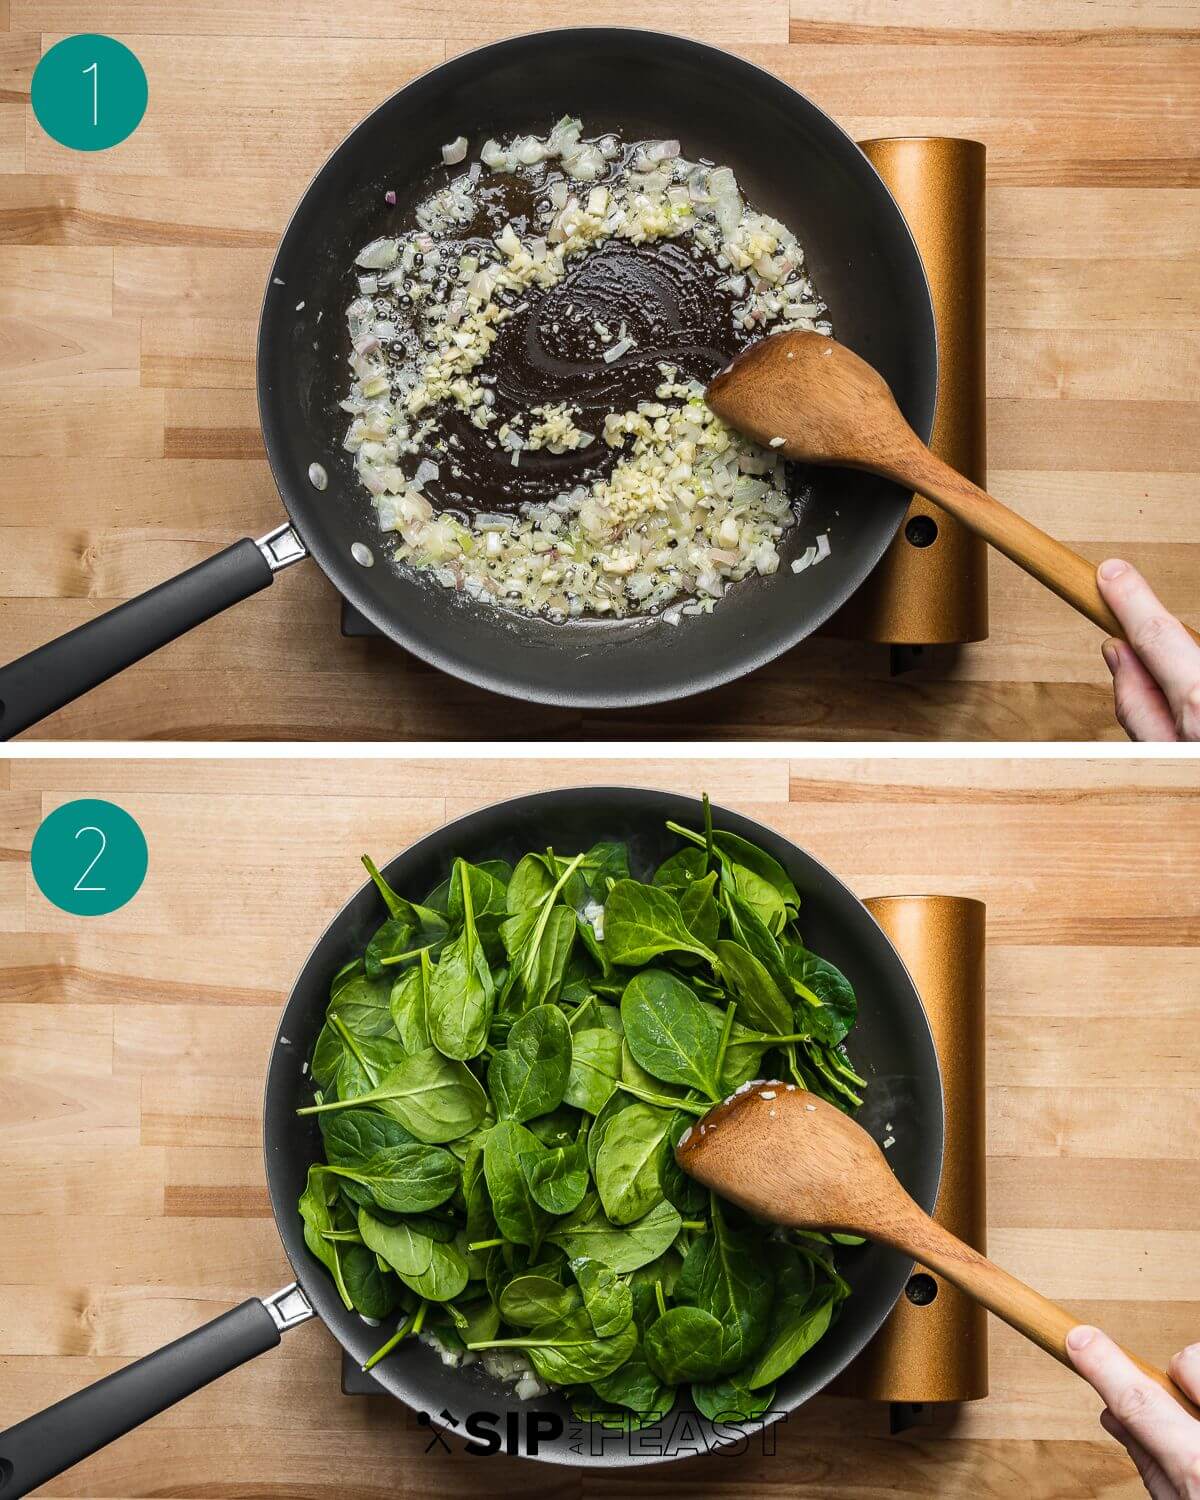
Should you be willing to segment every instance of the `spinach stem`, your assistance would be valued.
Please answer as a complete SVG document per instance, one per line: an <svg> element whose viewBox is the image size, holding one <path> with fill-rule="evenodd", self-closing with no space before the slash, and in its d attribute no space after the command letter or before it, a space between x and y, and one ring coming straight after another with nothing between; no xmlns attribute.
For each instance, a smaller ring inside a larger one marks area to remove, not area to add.
<svg viewBox="0 0 1200 1500"><path fill-rule="evenodd" d="M352 1054L368 1078L373 1078L372 1072L356 1040L345 1025L340 1016L332 1015L329 1018L331 1024L345 1045Z"/></svg>
<svg viewBox="0 0 1200 1500"><path fill-rule="evenodd" d="M725 1056L729 1045L738 1000L732 999L727 1008L724 1019L714 1071L718 1095L721 1089L721 1081Z"/></svg>
<svg viewBox="0 0 1200 1500"><path fill-rule="evenodd" d="M467 1248L468 1252L476 1252L485 1249L501 1246L506 1243L502 1237L498 1237L468 1243Z"/></svg>
<svg viewBox="0 0 1200 1500"><path fill-rule="evenodd" d="M696 1232L707 1232L708 1228L707 1221L701 1220L681 1220L681 1228Z"/></svg>
<svg viewBox="0 0 1200 1500"><path fill-rule="evenodd" d="M369 1371L384 1358L409 1335L415 1336L422 1328L428 1304L423 1299L415 1315L405 1320L389 1340L371 1355L362 1367L364 1372Z"/></svg>
<svg viewBox="0 0 1200 1500"><path fill-rule="evenodd" d="M812 1032L801 1033L775 1035L764 1033L753 1033L748 1036L736 1039L730 1041L729 1046L736 1047L754 1045L785 1045L801 1041L812 1041Z"/></svg>
<svg viewBox="0 0 1200 1500"><path fill-rule="evenodd" d="M464 935L466 943L466 952L468 971L473 971L476 935L470 879L466 869L466 862L460 858L457 862L460 867L460 878L464 911Z"/></svg>
<svg viewBox="0 0 1200 1500"><path fill-rule="evenodd" d="M619 1080L615 1083L617 1088L643 1101L666 1108L679 1109L699 1117L706 1115L713 1106L709 1103L700 1104L658 1095Z"/></svg>
<svg viewBox="0 0 1200 1500"><path fill-rule="evenodd" d="M381 965L386 966L398 964L408 959L430 952L436 944L432 943L397 955L393 955L380 959Z"/></svg>
<svg viewBox="0 0 1200 1500"><path fill-rule="evenodd" d="M665 1316L667 1309L661 1280L656 1280L654 1288L656 1302L660 1316Z"/></svg>

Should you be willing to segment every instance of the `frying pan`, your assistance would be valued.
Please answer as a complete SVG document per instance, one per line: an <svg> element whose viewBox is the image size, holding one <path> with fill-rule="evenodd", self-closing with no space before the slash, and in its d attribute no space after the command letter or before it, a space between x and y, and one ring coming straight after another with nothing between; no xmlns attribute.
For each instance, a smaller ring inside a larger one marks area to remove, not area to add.
<svg viewBox="0 0 1200 1500"><path fill-rule="evenodd" d="M290 521L259 540L247 539L0 670L0 734L12 736L205 620L269 585L278 570L311 555L346 599L384 635L444 671L499 693L565 707L631 707L699 693L761 666L808 635L841 606L879 561L900 524L910 498L893 484L850 471L815 472L800 523L788 532L779 573L739 584L711 615L684 618L675 628L655 618L553 622L477 605L419 574L400 576L385 562L366 569L351 558L355 541L383 553L373 510L342 445L347 419L336 405L348 389L346 306L355 295L352 260L363 244L408 222L407 211L439 180L440 144L466 134L475 152L486 138L545 131L563 114L579 115L590 135L616 129L627 139L680 137L685 153L732 166L750 201L796 229L839 338L883 373L911 425L926 440L931 432L937 365L933 312L922 264L903 217L875 170L847 135L812 103L770 74L732 55L682 38L626 29L580 28L512 38L450 60L393 95L352 132L314 177L284 234L264 296L257 354L259 412L268 460ZM834 554L798 579L786 564L828 530ZM327 469L329 488L318 493L307 478L314 460Z"/></svg>
<svg viewBox="0 0 1200 1500"><path fill-rule="evenodd" d="M386 914L375 887L368 881L339 912L312 950L284 1008L268 1067L263 1114L266 1174L274 1216L297 1282L272 1297L251 1299L195 1332L0 1434L0 1500L23 1494L205 1384L279 1343L282 1331L314 1315L322 1318L352 1359L362 1364L392 1331L392 1320L375 1329L344 1307L326 1271L306 1250L297 1204L312 1162L324 1159L316 1117L297 1118L296 1108L311 1102L312 1088L304 1070L327 1007L330 977L362 948ZM895 1136L889 1159L900 1181L925 1209L932 1209L939 1188L943 1138L941 1079L930 1030L915 988L896 951L862 904L823 865L773 831L737 814L713 808L714 824L759 844L784 865L801 895L805 939L846 973L860 997L859 1021L851 1035L851 1056L869 1083L859 1119L875 1137ZM399 891L421 893L444 880L455 856L515 861L530 848L584 849L602 838L628 841L634 874L645 879L679 842L664 826L667 818L700 827L703 813L697 800L651 789L575 788L528 795L473 812L411 846L385 867L386 878ZM383 1388L421 1412L448 1412L459 1422L476 1410L499 1413L503 1432L510 1413L552 1412L564 1420L562 1435L543 1439L535 1456L562 1464L621 1466L694 1454L697 1429L708 1446L735 1440L692 1412L686 1445L673 1440L669 1418L660 1450L593 1439L590 1429L572 1419L567 1402L552 1395L525 1404L478 1368L448 1368L432 1348L413 1342L382 1361L372 1372ZM780 1383L770 1419L796 1409L840 1373L880 1327L904 1285L912 1266L894 1251L871 1245L841 1254L840 1267L854 1291L833 1328Z"/></svg>

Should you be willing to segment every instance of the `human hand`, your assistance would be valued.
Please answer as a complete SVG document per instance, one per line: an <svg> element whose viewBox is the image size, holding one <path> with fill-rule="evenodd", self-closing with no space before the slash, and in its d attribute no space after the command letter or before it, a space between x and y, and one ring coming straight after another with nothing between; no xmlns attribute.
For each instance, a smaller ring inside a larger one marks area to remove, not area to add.
<svg viewBox="0 0 1200 1500"><path fill-rule="evenodd" d="M1098 585L1102 596L1123 627L1126 641L1107 640L1101 651L1113 676L1116 717L1132 741L1200 741L1200 647L1181 623L1167 612L1143 577L1130 565L1116 558L1103 562L1098 569Z"/></svg>
<svg viewBox="0 0 1200 1500"><path fill-rule="evenodd" d="M1079 1325L1066 1336L1067 1351L1076 1370L1095 1388L1107 1404L1099 1420L1106 1431L1126 1448L1153 1500L1200 1500L1200 1422L1188 1414L1165 1390L1144 1375L1112 1340L1095 1328ZM1200 1404L1200 1343L1189 1346L1172 1357L1168 1370L1175 1384L1194 1401Z"/></svg>

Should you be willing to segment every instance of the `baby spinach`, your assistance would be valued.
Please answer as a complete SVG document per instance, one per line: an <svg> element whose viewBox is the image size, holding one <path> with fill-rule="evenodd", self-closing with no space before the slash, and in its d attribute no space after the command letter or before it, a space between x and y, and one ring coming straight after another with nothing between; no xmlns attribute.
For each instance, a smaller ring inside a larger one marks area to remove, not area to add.
<svg viewBox="0 0 1200 1500"><path fill-rule="evenodd" d="M632 1297L629 1287L609 1267L588 1257L576 1257L569 1262L582 1295L584 1306L597 1336L606 1337L615 1334L631 1322L633 1314Z"/></svg>
<svg viewBox="0 0 1200 1500"><path fill-rule="evenodd" d="M453 1242L440 1240L425 1232L428 1226L416 1219L403 1219L393 1225L377 1218L365 1208L359 1210L358 1225L363 1242L391 1268L401 1280L419 1296L427 1300L445 1302L457 1297L469 1280L467 1261Z"/></svg>
<svg viewBox="0 0 1200 1500"><path fill-rule="evenodd" d="M648 969L631 979L622 997L621 1010L625 1039L635 1060L646 1071L662 1081L697 1089L715 1100L721 1093L715 1070L721 1027L684 982L666 970Z"/></svg>
<svg viewBox="0 0 1200 1500"><path fill-rule="evenodd" d="M626 967L638 967L663 954L674 952L690 953L712 962L714 955L686 926L678 903L669 890L630 879L618 881L610 890L605 905L604 927L606 952L613 962Z"/></svg>
<svg viewBox="0 0 1200 1500"><path fill-rule="evenodd" d="M744 1378L747 1389L754 1390L771 1384L794 1365L827 1331L837 1303L833 1289L826 1287L800 1312L784 1310L765 1345Z"/></svg>
<svg viewBox="0 0 1200 1500"><path fill-rule="evenodd" d="M432 965L428 951L421 951L417 965L407 970L393 982L389 1002L395 1028L404 1051L412 1053L432 1046L428 1022L429 992L432 970Z"/></svg>
<svg viewBox="0 0 1200 1500"><path fill-rule="evenodd" d="M613 1092L621 1072L622 1038L618 1033L604 1026L586 1028L571 1034L571 1059L564 1099L572 1107L597 1115Z"/></svg>
<svg viewBox="0 0 1200 1500"><path fill-rule="evenodd" d="M827 1330L849 1288L833 1263L838 1244L794 1231L784 1239L716 1202L676 1164L674 1143L719 1096L753 1075L790 1077L846 1110L855 1108L863 1084L841 1044L855 1017L854 991L839 970L802 945L796 926L800 895L775 858L716 826L706 798L701 829L676 828L683 843L651 872L636 857L644 842L599 841L579 855L531 849L517 863L457 858L432 893L399 892L365 859L387 915L331 978L326 1017L308 1066L322 1146L299 1203L307 1249L327 1269L344 1304L375 1320L405 1314L372 1361L397 1353L428 1325L453 1349L521 1349L543 1380L570 1387L573 1404L591 1420L622 1426L660 1419L689 1381L696 1406L714 1420L748 1420L768 1409L775 1381Z"/></svg>
<svg viewBox="0 0 1200 1500"><path fill-rule="evenodd" d="M679 1305L669 1309L648 1328L643 1339L648 1365L662 1381L669 1385L714 1379L723 1374L728 1363L724 1327L712 1313L691 1305Z"/></svg>
<svg viewBox="0 0 1200 1500"><path fill-rule="evenodd" d="M780 991L766 968L748 949L733 941L723 940L716 944L719 973L738 1002L738 1013L740 1021L765 1033L786 1034L792 1030L792 1007L786 995Z"/></svg>
<svg viewBox="0 0 1200 1500"><path fill-rule="evenodd" d="M595 1170L596 1187L605 1213L614 1224L628 1224L644 1217L663 1197L658 1173L662 1145L673 1116L667 1111L639 1101L615 1116L606 1132L596 1157Z"/></svg>
<svg viewBox="0 0 1200 1500"><path fill-rule="evenodd" d="M464 879L460 886L463 914L462 930L444 949L431 977L428 998L428 1025L432 1043L444 1056L463 1061L477 1056L487 1044L495 1000L494 980L475 926L471 879Z"/></svg>
<svg viewBox="0 0 1200 1500"><path fill-rule="evenodd" d="M628 1323L618 1332L605 1338L597 1335L585 1311L579 1310L548 1324L540 1325L523 1337L478 1343L467 1346L473 1349L516 1347L524 1352L542 1379L557 1386L591 1382L608 1374L626 1362L636 1345L637 1337L632 1323Z"/></svg>
<svg viewBox="0 0 1200 1500"><path fill-rule="evenodd" d="M422 1212L440 1206L460 1184L459 1162L446 1150L419 1142L395 1120L367 1109L354 1109L327 1117L323 1123L323 1139L331 1173L344 1180L346 1193L356 1202L398 1213Z"/></svg>
<svg viewBox="0 0 1200 1500"><path fill-rule="evenodd" d="M774 1286L774 1275L761 1253L758 1237L750 1231L736 1231L728 1226L715 1195L711 1201L711 1232L696 1239L687 1252L676 1288L677 1298L711 1313L722 1326L722 1356L716 1374L728 1374L740 1367L761 1344L768 1330Z"/></svg>
<svg viewBox="0 0 1200 1500"><path fill-rule="evenodd" d="M339 1201L336 1180L325 1167L314 1165L309 1168L305 1190L299 1201L299 1209L304 1226L304 1237L307 1248L329 1271L347 1309L354 1306L344 1279L340 1255L340 1245L327 1239L326 1235L337 1230L335 1208Z"/></svg>
<svg viewBox="0 0 1200 1500"><path fill-rule="evenodd" d="M557 1222L547 1237L549 1242L558 1246L573 1258L586 1256L597 1259L619 1274L632 1271L661 1255L675 1240L679 1233L682 1221L677 1211L663 1199L640 1220L628 1225L616 1225L607 1219L597 1195L590 1192L572 1214Z"/></svg>
<svg viewBox="0 0 1200 1500"><path fill-rule="evenodd" d="M583 1200L589 1186L589 1172L584 1141L582 1139L569 1145L522 1152L520 1160L531 1194L538 1205L552 1215L561 1216L573 1212Z"/></svg>
<svg viewBox="0 0 1200 1500"><path fill-rule="evenodd" d="M556 872L551 869L544 854L531 852L523 857L516 866L506 888L506 910L510 916L539 908L549 896L556 883Z"/></svg>
<svg viewBox="0 0 1200 1500"><path fill-rule="evenodd" d="M342 1099L351 1099L376 1087L383 1076L406 1056L403 1044L396 1036L354 1037L337 1014L323 1026L313 1053L311 1073L318 1086Z"/></svg>
<svg viewBox="0 0 1200 1500"><path fill-rule="evenodd" d="M592 1389L603 1402L628 1408L644 1426L661 1421L675 1404L675 1391L673 1387L662 1382L650 1367L640 1340L626 1361L610 1374L593 1380Z"/></svg>
<svg viewBox="0 0 1200 1500"><path fill-rule="evenodd" d="M500 1118L522 1123L556 1109L563 1099L571 1072L573 1040L566 1018L556 1006L543 1004L533 1007L512 1024L504 1048L495 1052L488 1066L487 1078L488 1088Z"/></svg>
<svg viewBox="0 0 1200 1500"><path fill-rule="evenodd" d="M848 980L834 965L798 945L791 945L785 954L788 973L796 993L803 1003L805 1015L812 1020L819 1039L833 1045L840 1043L855 1023L857 1011L856 995Z"/></svg>
<svg viewBox="0 0 1200 1500"><path fill-rule="evenodd" d="M566 1286L546 1276L533 1273L527 1273L513 1277L501 1291L498 1306L503 1321L520 1328L531 1328L561 1319L578 1308L582 1300L581 1293L575 1288Z"/></svg>
<svg viewBox="0 0 1200 1500"><path fill-rule="evenodd" d="M761 1416L771 1407L775 1388L773 1384L752 1391L742 1383L740 1375L736 1373L720 1380L708 1382L695 1381L692 1385L692 1399L698 1410L711 1421L718 1423L740 1423L749 1421Z"/></svg>
<svg viewBox="0 0 1200 1500"><path fill-rule="evenodd" d="M349 1107L373 1107L395 1118L419 1140L432 1144L445 1143L469 1132L482 1120L488 1101L478 1080L463 1063L446 1058L433 1048L405 1057L381 1079L379 1086L348 1101L333 1101L297 1110L300 1115L328 1112Z"/></svg>
<svg viewBox="0 0 1200 1500"><path fill-rule="evenodd" d="M390 1008L391 975L385 974L374 978L362 973L351 976L337 990L330 1002L326 1015L327 1021L337 1016L355 1037L364 1038L387 1036L394 1031Z"/></svg>
<svg viewBox="0 0 1200 1500"><path fill-rule="evenodd" d="M494 1218L501 1233L511 1242L537 1249L551 1224L551 1216L537 1203L522 1165L522 1155L537 1153L543 1149L535 1136L514 1120L500 1120L488 1133L484 1143L484 1170Z"/></svg>

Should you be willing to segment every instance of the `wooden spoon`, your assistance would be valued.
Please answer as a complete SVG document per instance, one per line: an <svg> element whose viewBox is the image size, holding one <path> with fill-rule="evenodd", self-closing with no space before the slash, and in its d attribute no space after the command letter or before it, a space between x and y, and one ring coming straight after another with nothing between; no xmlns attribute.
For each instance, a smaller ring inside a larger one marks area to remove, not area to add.
<svg viewBox="0 0 1200 1500"><path fill-rule="evenodd" d="M712 380L706 393L709 405L722 420L762 444L776 446L788 459L867 470L930 498L1111 635L1122 639L1124 631L1100 594L1092 564L986 493L933 454L908 426L882 376L849 349L826 336L807 330L775 334L750 347Z"/></svg>
<svg viewBox="0 0 1200 1500"><path fill-rule="evenodd" d="M863 1128L826 1101L797 1087L776 1082L757 1084L710 1111L683 1140L674 1153L681 1168L709 1188L762 1219L800 1229L855 1233L894 1248L933 1270L1072 1369L1065 1337L1080 1321L980 1254L934 1221L909 1196L894 1175L881 1149ZM1193 1416L1200 1416L1196 1408L1165 1373L1130 1354L1135 1364Z"/></svg>

